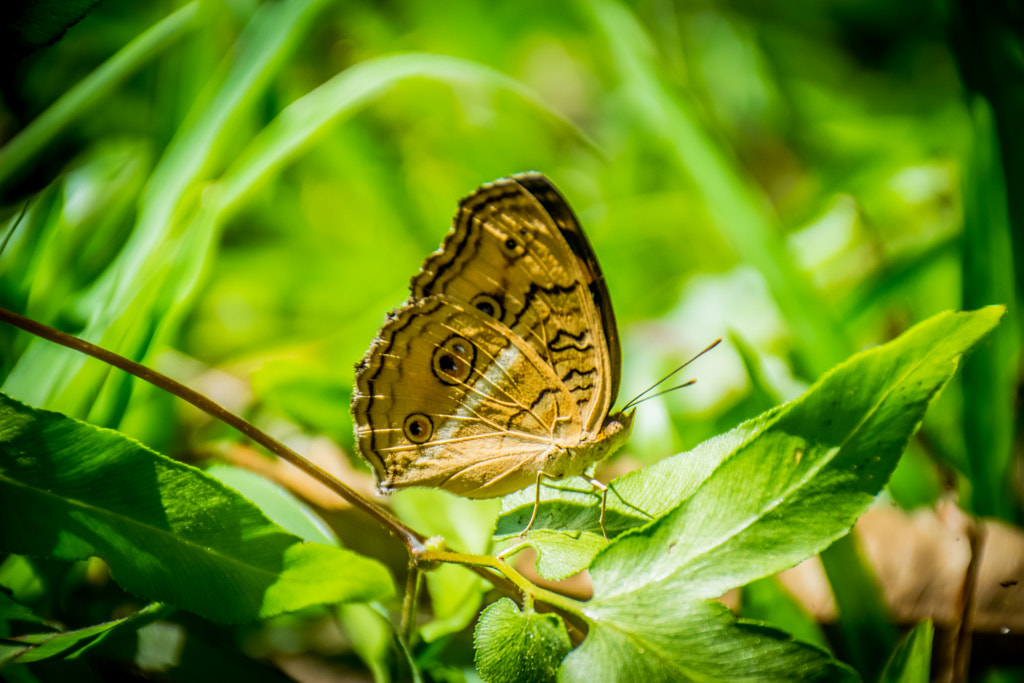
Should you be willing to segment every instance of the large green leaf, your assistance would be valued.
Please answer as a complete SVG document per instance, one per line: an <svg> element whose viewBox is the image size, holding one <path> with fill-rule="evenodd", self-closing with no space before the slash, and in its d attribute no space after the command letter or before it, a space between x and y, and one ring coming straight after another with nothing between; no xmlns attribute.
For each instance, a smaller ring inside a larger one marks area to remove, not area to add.
<svg viewBox="0 0 1024 683"><path fill-rule="evenodd" d="M342 549L303 541L270 522L252 503L201 471L166 458L113 431L96 428L55 413L33 409L0 395L0 520L0 550L76 561L95 555L106 561L116 582L134 594L175 605L217 621L234 622L261 618L315 604L383 599L394 593L386 568L374 561Z"/></svg>
<svg viewBox="0 0 1024 683"><path fill-rule="evenodd" d="M885 483L928 406L955 371L960 357L995 326L1006 309L990 307L971 313L942 313L915 327L891 343L857 354L831 371L801 396L689 451L614 480L607 504L609 534L657 521L636 533L624 535L598 559L595 567L607 566L609 556L626 557L634 551L642 553L645 573L695 589L691 578L705 566L715 566L715 575L701 595L712 598L730 588L784 569L822 550L848 530ZM579 533L598 534L595 497L548 488L528 540L558 526L574 513L575 524L561 543L548 532L536 545L540 553L559 553L563 560L547 559L548 566L583 568L586 555L580 552ZM498 526L499 536L510 537L524 527L533 504L531 491L508 498ZM620 570L633 583L641 576L628 564ZM589 522L583 524L583 505L589 505ZM614 585L620 572L612 572L607 582Z"/></svg>
<svg viewBox="0 0 1024 683"><path fill-rule="evenodd" d="M817 552L847 532L881 489L931 401L951 378L962 355L995 327L1005 310L1001 307L990 307L972 313L942 313L917 326L891 343L860 353L830 372L802 397L747 424L738 431L744 438L727 435L701 451L705 459L719 461L703 482L676 507L652 523L622 535L598 555L590 567L595 597L583 607L590 628L585 642L566 658L562 675L569 681L596 677L599 668L620 680L751 679L821 680L848 677L853 672L837 666L824 652L775 631L737 622L725 608L705 602L728 589L784 569ZM670 489L674 478L660 475L647 489L642 503L650 510L663 509L666 500L652 485ZM670 464L648 469L666 475Z"/></svg>
<svg viewBox="0 0 1024 683"><path fill-rule="evenodd" d="M652 602L651 595L629 594L603 602L589 613L595 619L585 642L567 657L559 674L562 681L610 680L656 682L702 681L831 680L856 680L854 672L835 661L823 650L794 640L786 633L751 622L737 622L727 608L720 603L694 600L684 592L659 594Z"/></svg>

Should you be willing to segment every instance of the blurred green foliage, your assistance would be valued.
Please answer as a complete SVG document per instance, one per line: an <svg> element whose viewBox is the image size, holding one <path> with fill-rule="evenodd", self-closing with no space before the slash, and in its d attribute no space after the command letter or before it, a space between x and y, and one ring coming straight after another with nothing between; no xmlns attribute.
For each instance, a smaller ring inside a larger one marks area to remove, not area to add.
<svg viewBox="0 0 1024 683"><path fill-rule="evenodd" d="M889 492L907 508L929 504L953 487L965 509L1019 523L1019 297L1024 207L1022 17L1012 2L772 1L755 3L589 0L567 3L392 0L381 4L299 0L145 4L106 0L80 19L23 14L9 24L0 87L0 304L196 384L272 432L299 440L326 434L351 454L350 372L427 253L437 247L460 198L483 182L524 170L541 170L562 189L581 219L606 274L623 338L623 399L636 394L718 336L734 339L692 367L698 384L642 406L627 457L647 464L729 429L779 399L792 399L823 372L857 350L879 344L935 312L1001 302L1011 313L932 409L893 478ZM142 383L6 327L0 329L2 390L24 401L125 432L162 452L193 459L238 438ZM420 661L447 661L431 675L457 681L473 657L439 657L445 646L469 652L465 632L439 636ZM225 636L252 651L287 651L301 626ZM394 548L364 536L365 522L341 517L344 544L394 561ZM89 625L88 616L62 614L71 625ZM372 623L375 612L348 617Z"/></svg>

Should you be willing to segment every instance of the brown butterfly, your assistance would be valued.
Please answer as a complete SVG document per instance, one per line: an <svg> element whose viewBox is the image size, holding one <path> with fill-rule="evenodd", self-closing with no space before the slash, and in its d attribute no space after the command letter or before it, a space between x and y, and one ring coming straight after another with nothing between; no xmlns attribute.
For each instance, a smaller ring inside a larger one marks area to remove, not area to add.
<svg viewBox="0 0 1024 683"><path fill-rule="evenodd" d="M618 392L621 369L620 345L609 294L595 254L568 204L548 179L537 173L524 173L483 185L461 202L452 227L439 250L429 256L411 283L411 297L388 317L357 369L352 402L358 449L373 466L381 491L410 486L437 487L468 498L494 498L535 484L539 488L542 477L555 480L579 474L627 442L635 412L609 413Z"/></svg>

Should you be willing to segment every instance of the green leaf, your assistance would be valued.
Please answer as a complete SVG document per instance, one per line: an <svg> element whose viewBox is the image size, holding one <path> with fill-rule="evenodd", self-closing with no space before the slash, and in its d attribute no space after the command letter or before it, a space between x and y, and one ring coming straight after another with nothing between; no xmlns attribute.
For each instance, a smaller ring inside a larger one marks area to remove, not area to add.
<svg viewBox="0 0 1024 683"><path fill-rule="evenodd" d="M801 397L739 428L744 438L713 439L712 448L698 448L705 460L721 459L717 468L677 507L651 525L624 535L599 556L592 567L596 596L613 596L657 585L660 590L684 589L693 596L712 598L733 587L792 566L846 533L884 484L931 401L954 374L960 357L994 327L1006 309L993 307L970 313L943 313L915 327L891 343L860 353L831 371ZM648 510L654 508L658 496L668 505L667 479L659 476L646 490ZM721 454L723 443L730 449Z"/></svg>
<svg viewBox="0 0 1024 683"><path fill-rule="evenodd" d="M664 586L684 586L706 598L716 597L726 590L786 568L818 552L846 533L885 483L932 400L953 375L960 357L996 325L1006 309L992 306L972 313L942 313L916 326L895 341L855 355L825 375L800 398L772 410L687 452L614 480L608 500L608 516L618 527L630 521L641 530L623 534L593 564L609 574L594 573L595 590L601 581L618 593L656 578ZM523 513L526 491L511 497L497 528L509 536ZM567 498L571 502L542 503L535 528L558 528L545 523L579 498ZM579 554L568 540L563 548L549 541L543 550ZM708 584L700 587L691 582L699 574ZM640 510L658 520L651 524L635 510ZM546 488L542 497L557 495Z"/></svg>
<svg viewBox="0 0 1024 683"><path fill-rule="evenodd" d="M542 683L555 680L559 665L572 646L564 624L553 614L541 614L530 611L522 613L511 599L503 598L487 608L481 615L474 634L477 669L482 679L491 683ZM593 680L612 680L605 676Z"/></svg>
<svg viewBox="0 0 1024 683"><path fill-rule="evenodd" d="M599 551L609 543L599 534L577 530L555 531L543 528L530 532L527 540L517 543L513 543L503 548L501 554L507 558L527 546L531 546L537 551L536 570L544 578L555 581L564 579L577 573L590 564ZM559 509L556 504L546 509ZM552 523L546 520L546 525Z"/></svg>
<svg viewBox="0 0 1024 683"><path fill-rule="evenodd" d="M892 656L880 678L880 683L927 683L930 679L931 659L934 628L931 620L925 620L917 625L906 636L894 652Z"/></svg>
<svg viewBox="0 0 1024 683"><path fill-rule="evenodd" d="M11 646L0 653L0 666L13 663L25 664L55 658L73 658L117 631L122 630L136 630L166 615L172 608L158 603L154 603L128 617L72 631L33 634L9 638L4 645Z"/></svg>
<svg viewBox="0 0 1024 683"><path fill-rule="evenodd" d="M760 681L771 680L811 681L816 680L856 680L856 674L816 647L796 641L786 633L751 622L738 622L722 603L694 600L684 591L656 595L631 593L587 607L592 620L587 640L566 658L560 673L562 681L632 680L647 683L698 680Z"/></svg>
<svg viewBox="0 0 1024 683"><path fill-rule="evenodd" d="M6 557L0 564L0 586L5 591L10 591L13 599L22 604L36 604L46 593L48 582L38 571L34 563L28 557L12 554Z"/></svg>
<svg viewBox="0 0 1024 683"><path fill-rule="evenodd" d="M684 501L654 522L622 535L599 554L590 567L595 597L583 607L590 629L585 642L565 660L563 676L571 681L596 677L599 666L621 680L683 680L699 675L731 679L760 678L832 679L852 676L825 653L779 632L735 622L727 609L704 602L729 589L782 570L819 551L847 532L884 484L931 401L954 374L960 358L997 324L1005 309L992 307L969 313L941 313L887 344L861 353L834 369L800 398L695 449L698 459L685 467L709 472L696 489L669 475L678 458L635 475L637 481L658 473L652 485L635 493L645 493L647 510L661 509L669 503L674 484L682 484Z"/></svg>
<svg viewBox="0 0 1024 683"><path fill-rule="evenodd" d="M856 532L839 539L821 553L820 558L832 591L840 617L832 632L835 651L867 680L877 680L884 660L897 644L899 633L890 615L883 591L861 546Z"/></svg>
<svg viewBox="0 0 1024 683"><path fill-rule="evenodd" d="M524 537L521 533L527 526L533 514L536 490L532 487L505 497L502 501L502 513L497 523L495 537L496 541L512 541L502 549L503 554L509 555L527 546L532 546L537 552L536 569L540 575L550 580L560 580L577 573L588 566L598 552L607 545L599 524L601 497L592 493L592 486L582 478L571 478L555 484L543 485L540 491L540 503L533 526ZM611 537L647 521L638 516L623 515L614 498L614 492L609 492L609 500L606 512L606 528Z"/></svg>
<svg viewBox="0 0 1024 683"><path fill-rule="evenodd" d="M662 461L650 467L629 473L611 482L607 501L606 527L611 538L665 514L678 502L690 496L714 471L726 457L757 436L764 422L773 416L776 409L701 444L691 451ZM525 536L525 544L532 545L538 552L537 569L545 578L556 579L571 575L587 567L600 548L606 545L598 523L600 498L588 492L591 486L581 479L571 479L559 485L541 487L541 501L533 527ZM500 540L516 537L527 525L534 507L534 491L516 492L503 500L503 513L498 522L496 536ZM555 570L552 575L542 572L548 568ZM551 535L551 531L560 532L560 537Z"/></svg>
<svg viewBox="0 0 1024 683"><path fill-rule="evenodd" d="M22 604L12 597L4 590L0 588L0 638L5 638L11 634L10 621L16 621L42 625L46 621L39 616L28 607Z"/></svg>
<svg viewBox="0 0 1024 683"><path fill-rule="evenodd" d="M0 550L74 561L97 555L109 565L114 579L129 592L187 609L214 621L235 622L262 618L316 604L381 599L394 594L391 579L383 565L346 550L303 541L273 524L252 503L201 471L166 458L113 431L97 428L54 413L33 409L0 395L0 519L19 521L0 526Z"/></svg>
<svg viewBox="0 0 1024 683"><path fill-rule="evenodd" d="M245 469L222 464L216 464L205 469L206 474L213 477L253 502L269 518L288 532L301 538L306 541L335 546L339 546L340 542L332 529L306 505L281 486Z"/></svg>

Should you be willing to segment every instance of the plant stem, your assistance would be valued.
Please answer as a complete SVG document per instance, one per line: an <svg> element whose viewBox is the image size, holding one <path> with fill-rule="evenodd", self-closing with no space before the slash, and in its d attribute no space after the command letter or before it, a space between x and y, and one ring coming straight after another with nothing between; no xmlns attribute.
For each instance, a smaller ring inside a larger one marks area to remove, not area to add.
<svg viewBox="0 0 1024 683"><path fill-rule="evenodd" d="M488 555L474 555L445 550L425 550L416 556L421 562L444 562L463 565L472 568L486 568L498 572L521 591L525 598L524 602L528 605L537 600L547 604L565 621L573 643L577 644L582 641L584 634L581 622L586 620L582 602L543 588L532 583L503 560ZM542 606L537 606L541 611L545 611Z"/></svg>
<svg viewBox="0 0 1024 683"><path fill-rule="evenodd" d="M410 557L402 614L402 621L400 627L401 636L407 645L411 645L416 623L416 617L419 601L419 593L420 581L422 572L416 560Z"/></svg>

